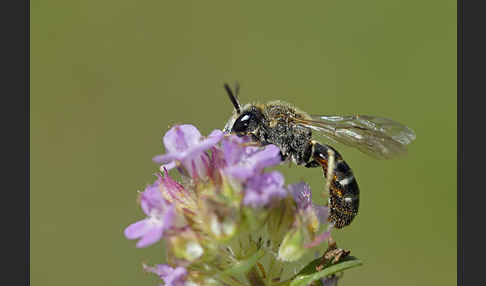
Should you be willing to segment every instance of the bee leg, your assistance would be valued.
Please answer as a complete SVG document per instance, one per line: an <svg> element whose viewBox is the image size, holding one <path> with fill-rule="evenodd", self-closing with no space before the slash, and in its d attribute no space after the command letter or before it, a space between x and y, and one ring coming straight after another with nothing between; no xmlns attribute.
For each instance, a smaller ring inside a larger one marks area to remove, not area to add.
<svg viewBox="0 0 486 286"><path fill-rule="evenodd" d="M260 147L264 145L257 141L248 141L250 142L241 143L240 145L244 147Z"/></svg>
<svg viewBox="0 0 486 286"><path fill-rule="evenodd" d="M357 214L359 206L359 188L352 172L350 168L339 153L335 149L330 146L322 144L316 141L311 141L309 144L305 166L311 168L321 166L326 178L325 195L329 195L328 201L330 210L328 220L333 223L336 228L341 228L350 224Z"/></svg>

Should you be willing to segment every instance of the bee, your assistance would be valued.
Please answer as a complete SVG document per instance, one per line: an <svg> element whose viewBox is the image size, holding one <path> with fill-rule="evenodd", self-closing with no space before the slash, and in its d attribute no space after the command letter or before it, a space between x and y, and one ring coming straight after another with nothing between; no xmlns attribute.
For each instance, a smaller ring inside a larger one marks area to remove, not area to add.
<svg viewBox="0 0 486 286"><path fill-rule="evenodd" d="M327 185L329 192L328 204L330 209L328 220L337 228L341 228L350 224L358 213L359 205L359 188L355 177L351 169L337 150L330 146L319 142L313 138L314 132L334 143L339 143L356 148L360 151L377 159L390 159L406 153L408 144L416 138L414 131L407 127L390 119L380 117L364 115L310 115L287 103L280 101L273 101L266 104L248 104L241 106L238 100L239 87L237 83L234 94L228 84L223 84L228 96L234 107L234 111L224 128L224 132L231 133L241 136L250 136L255 143L262 145L273 144L280 148L282 159L291 161L297 165L303 165L308 168L321 167L327 179Z"/></svg>

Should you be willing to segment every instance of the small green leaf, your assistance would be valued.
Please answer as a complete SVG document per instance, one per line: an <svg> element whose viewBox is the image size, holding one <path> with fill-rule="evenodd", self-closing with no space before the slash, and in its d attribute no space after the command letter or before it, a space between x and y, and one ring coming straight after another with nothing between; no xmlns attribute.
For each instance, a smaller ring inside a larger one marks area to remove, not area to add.
<svg viewBox="0 0 486 286"><path fill-rule="evenodd" d="M302 229L291 229L285 236L279 248L278 253L278 259L288 262L295 261L301 258L305 254L308 249L304 247L304 237Z"/></svg>
<svg viewBox="0 0 486 286"><path fill-rule="evenodd" d="M363 263L357 258L352 256L348 256L343 259L339 262L335 264L328 263L324 265L322 270L316 272L316 267L322 262L321 258L316 259L311 262L300 271L291 281L290 286L306 286L319 279L344 270L361 265Z"/></svg>
<svg viewBox="0 0 486 286"><path fill-rule="evenodd" d="M238 261L234 266L224 271L226 275L227 274L231 275L238 274L243 274L249 271L258 261L260 259L264 256L265 253L264 253L263 249L260 249L253 254L249 257L247 259Z"/></svg>

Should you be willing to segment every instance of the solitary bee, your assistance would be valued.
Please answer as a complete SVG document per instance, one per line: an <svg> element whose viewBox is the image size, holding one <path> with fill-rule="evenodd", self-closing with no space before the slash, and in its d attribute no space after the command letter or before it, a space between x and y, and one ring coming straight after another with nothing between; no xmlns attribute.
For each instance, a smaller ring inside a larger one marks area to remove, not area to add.
<svg viewBox="0 0 486 286"><path fill-rule="evenodd" d="M358 212L359 204L359 187L351 169L338 152L332 147L312 139L313 130L331 141L354 147L366 154L379 159L390 159L407 152L406 145L415 139L414 131L407 127L390 119L372 116L362 115L339 116L309 115L286 103L279 101L275 101L264 104L248 104L242 107L237 99L239 88L237 84L234 91L225 83L226 91L235 109L233 114L226 124L224 131L233 133L239 136L249 135L255 143L263 145L273 144L280 148L282 159L292 161L296 164L311 168L321 166L328 181L330 214L328 219L337 228L341 228L350 224Z"/></svg>

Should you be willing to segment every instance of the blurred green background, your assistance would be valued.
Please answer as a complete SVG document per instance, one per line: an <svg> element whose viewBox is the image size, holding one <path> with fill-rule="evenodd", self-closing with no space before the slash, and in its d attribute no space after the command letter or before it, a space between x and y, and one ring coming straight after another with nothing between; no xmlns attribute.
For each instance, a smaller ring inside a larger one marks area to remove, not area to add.
<svg viewBox="0 0 486 286"><path fill-rule="evenodd" d="M356 173L361 190L361 212L350 227L334 232L338 243L364 261L364 266L346 272L341 285L456 285L456 0L304 1L288 1L85 1L31 0L31 222L31 285L140 285L159 285L159 280L143 273L140 262L158 263L164 251L160 246L136 250L135 242L126 240L121 231L143 215L136 203L136 191L152 181L157 165L151 162L152 156L162 153L161 136L173 123L193 123L205 134L224 125L233 109L222 87L223 82L241 82L241 101L282 99L311 113L332 114L370 114L389 117L406 124L416 131L417 139L410 147L408 156L396 160L377 161L347 147L336 146ZM323 185L321 170L285 166L286 179L289 184L302 178L311 183L316 198Z"/></svg>

